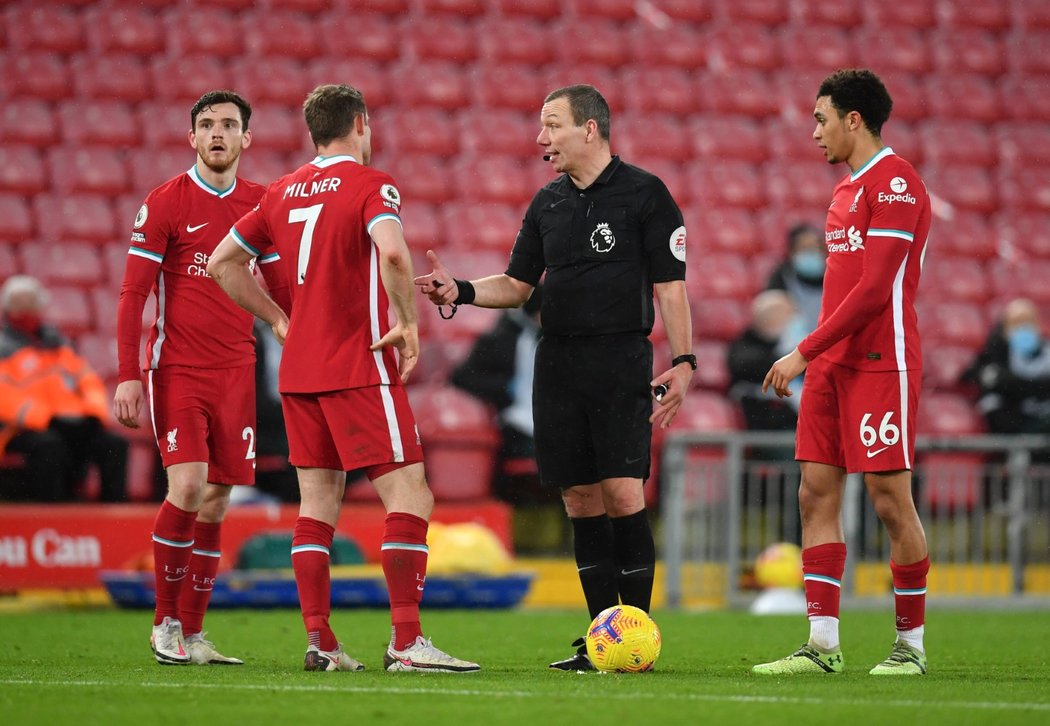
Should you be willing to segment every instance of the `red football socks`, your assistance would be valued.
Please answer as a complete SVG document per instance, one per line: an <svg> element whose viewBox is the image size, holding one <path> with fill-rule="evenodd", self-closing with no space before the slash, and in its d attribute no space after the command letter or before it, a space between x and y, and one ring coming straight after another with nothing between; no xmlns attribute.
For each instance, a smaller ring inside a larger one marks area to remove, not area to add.
<svg viewBox="0 0 1050 726"><path fill-rule="evenodd" d="M426 574L428 551L426 540L428 522L420 517L402 512L392 512L386 516L381 555L381 561L389 592L393 631L391 644L395 650L403 650L413 644L418 636L422 635L419 611L419 604L422 598Z"/></svg>
<svg viewBox="0 0 1050 726"><path fill-rule="evenodd" d="M926 580L930 565L928 556L921 561L908 565L900 565L891 560L890 565L893 583L896 615L896 630L901 631L911 630L924 625L926 590Z"/></svg>
<svg viewBox="0 0 1050 726"><path fill-rule="evenodd" d="M828 543L804 549L802 555L805 594L807 602L807 616L812 617L828 617L839 618L841 583L846 557L846 547L844 543Z"/></svg>
<svg viewBox="0 0 1050 726"><path fill-rule="evenodd" d="M194 527L197 513L183 510L166 500L162 504L155 520L152 536L154 560L156 603L154 625L159 625L166 616L179 620L179 596L190 567L191 552L194 542Z"/></svg>
<svg viewBox="0 0 1050 726"><path fill-rule="evenodd" d="M329 624L331 601L330 549L334 535L334 528L322 521L300 516L294 527L291 556L308 643L324 651L334 651L340 646Z"/></svg>
<svg viewBox="0 0 1050 726"><path fill-rule="evenodd" d="M189 576L179 598L179 612L185 638L201 632L203 621L213 589L221 555L220 543L221 523L202 522L198 520L195 525L192 553L189 563Z"/></svg>

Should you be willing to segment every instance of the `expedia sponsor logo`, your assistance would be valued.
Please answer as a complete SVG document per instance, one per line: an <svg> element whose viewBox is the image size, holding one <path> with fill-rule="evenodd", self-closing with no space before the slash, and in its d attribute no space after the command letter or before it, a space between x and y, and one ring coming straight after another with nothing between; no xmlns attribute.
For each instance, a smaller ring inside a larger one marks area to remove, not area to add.
<svg viewBox="0 0 1050 726"><path fill-rule="evenodd" d="M916 198L909 193L897 194L888 194L880 191L877 198L879 203L893 204L898 203L916 204Z"/></svg>

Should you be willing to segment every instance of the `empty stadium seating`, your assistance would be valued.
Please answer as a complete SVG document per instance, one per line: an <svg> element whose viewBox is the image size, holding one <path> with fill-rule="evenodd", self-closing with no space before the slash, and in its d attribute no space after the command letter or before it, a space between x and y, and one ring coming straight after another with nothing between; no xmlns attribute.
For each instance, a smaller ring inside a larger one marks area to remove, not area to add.
<svg viewBox="0 0 1050 726"><path fill-rule="evenodd" d="M812 139L814 91L830 68L867 63L880 73L894 97L894 112L883 133L887 143L917 167L935 198L935 218L919 295L926 364L924 385L936 394L922 412L925 431L970 432L975 424L959 411L958 373L980 345L1004 300L1024 293L1050 312L1050 139L1050 6L1038 0L911 0L899 3L831 3L821 0L446 0L189 0L77 0L61 3L11 0L0 15L0 279L23 271L39 275L56 288L64 325L105 375L131 222L147 191L189 168L194 156L186 141L189 107L208 88L235 87L252 101L254 143L242 158L242 175L264 183L308 160L313 150L302 123L301 100L318 83L348 82L364 90L373 123L374 165L392 174L403 192L405 229L419 275L429 271L421 251L435 248L455 275L466 277L502 272L525 207L538 187L555 177L536 143L542 99L553 88L579 82L595 83L611 102L613 152L661 177L683 210L689 232L689 283L696 351L707 364L693 379L703 393L688 408L711 408L710 419L734 426L718 399L725 387L724 346L746 325L749 301L783 253L784 232L793 221L822 222L831 190L845 169L827 164ZM435 386L498 312L466 307L448 322L427 302L419 301L424 350L420 379ZM941 484L922 490L928 504L946 501ZM677 426L717 427L712 421L682 419ZM950 502L972 499L969 483ZM660 323L653 338L665 346Z"/></svg>

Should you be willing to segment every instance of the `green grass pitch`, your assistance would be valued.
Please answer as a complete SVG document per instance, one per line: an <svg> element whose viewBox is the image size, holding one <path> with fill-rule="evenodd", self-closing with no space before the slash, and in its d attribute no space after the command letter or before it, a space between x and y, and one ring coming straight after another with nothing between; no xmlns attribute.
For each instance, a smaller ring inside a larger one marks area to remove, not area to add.
<svg viewBox="0 0 1050 726"><path fill-rule="evenodd" d="M380 661L390 629L384 611L341 610L331 619L347 650L369 666L364 673L306 673L301 670L306 637L297 611L215 611L208 616L205 626L222 651L245 658L243 667L163 667L155 663L148 647L150 612L79 610L0 615L0 722L6 726L26 724L318 724L325 723L382 724L631 724L756 723L891 724L1049 723L1050 712L1050 612L930 610L927 621L930 674L925 678L876 679L866 672L887 654L894 634L891 612L845 612L841 630L847 671L843 675L771 680L750 675L750 664L786 655L807 637L805 617L756 617L740 612L690 613L654 612L665 642L655 672L637 675L581 674L549 671L545 664L569 653L568 644L585 625L582 613L521 611L433 611L424 614L424 627L440 648L481 663L484 671L469 675L385 673Z"/></svg>

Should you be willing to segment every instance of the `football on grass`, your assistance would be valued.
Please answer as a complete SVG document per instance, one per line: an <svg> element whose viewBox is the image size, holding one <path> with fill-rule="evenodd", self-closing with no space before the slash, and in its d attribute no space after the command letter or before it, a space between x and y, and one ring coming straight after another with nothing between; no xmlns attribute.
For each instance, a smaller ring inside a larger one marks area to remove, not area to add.
<svg viewBox="0 0 1050 726"><path fill-rule="evenodd" d="M586 638L586 651L591 662L599 671L631 673L649 671L661 653L661 635L658 627L649 614L639 608L627 605L618 605L602 611L591 623Z"/></svg>

